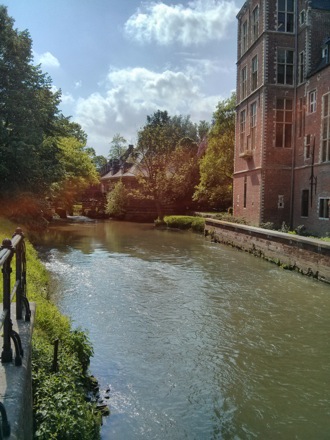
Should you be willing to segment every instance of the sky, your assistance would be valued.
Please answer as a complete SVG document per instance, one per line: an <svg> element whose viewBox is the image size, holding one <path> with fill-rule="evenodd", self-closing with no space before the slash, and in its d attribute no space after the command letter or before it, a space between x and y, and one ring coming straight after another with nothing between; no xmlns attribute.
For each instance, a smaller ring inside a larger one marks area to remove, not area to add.
<svg viewBox="0 0 330 440"><path fill-rule="evenodd" d="M42 71L50 75L54 89L62 91L60 109L65 116L70 116L72 121L79 123L88 136L88 146L94 148L98 155L108 156L113 137L119 133L130 144L135 145L138 131L145 125L147 116L158 110L165 110L171 115L189 115L192 122L197 123L202 120L211 121L218 102L230 97L236 86L236 66L237 14L245 0L161 0L157 1L117 0L0 0L1 4L7 6L8 13L15 21L14 27L20 31L28 30L33 43L34 64L41 64Z"/></svg>

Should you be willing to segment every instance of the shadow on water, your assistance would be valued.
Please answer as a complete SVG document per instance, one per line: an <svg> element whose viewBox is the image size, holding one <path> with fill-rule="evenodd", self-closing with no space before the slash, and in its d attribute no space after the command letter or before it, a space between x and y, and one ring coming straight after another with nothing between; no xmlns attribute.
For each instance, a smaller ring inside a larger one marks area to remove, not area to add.
<svg viewBox="0 0 330 440"><path fill-rule="evenodd" d="M95 351L91 366L93 373L111 387L111 416L106 420L102 429L102 439L308 439L326 439L330 437L330 378L329 374L330 362L330 286L309 279L228 247L212 244L203 237L190 233L154 229L153 225L113 222L109 221L84 224L69 224L51 227L46 237L39 237L38 248L44 255L46 264L57 283L54 296L61 310L72 317L74 324L88 329Z"/></svg>

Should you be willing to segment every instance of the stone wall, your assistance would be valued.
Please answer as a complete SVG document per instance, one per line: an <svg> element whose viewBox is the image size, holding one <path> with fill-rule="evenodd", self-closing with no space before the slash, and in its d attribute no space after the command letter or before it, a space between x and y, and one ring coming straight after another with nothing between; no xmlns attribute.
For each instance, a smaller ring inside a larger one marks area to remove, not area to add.
<svg viewBox="0 0 330 440"><path fill-rule="evenodd" d="M205 224L205 234L211 237L216 242L227 244L236 247L252 254L266 259L284 267L289 269L296 270L306 275L311 276L325 282L330 283L330 243L315 239L254 227L212 219L206 219Z"/></svg>

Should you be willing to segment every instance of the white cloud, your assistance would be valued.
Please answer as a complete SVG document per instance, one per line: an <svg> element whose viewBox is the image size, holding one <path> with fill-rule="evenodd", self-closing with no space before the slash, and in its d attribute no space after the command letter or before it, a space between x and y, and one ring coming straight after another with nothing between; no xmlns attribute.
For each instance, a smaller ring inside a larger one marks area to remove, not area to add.
<svg viewBox="0 0 330 440"><path fill-rule="evenodd" d="M61 98L61 100L62 104L66 105L71 104L73 104L75 101L72 95L68 93L62 93Z"/></svg>
<svg viewBox="0 0 330 440"><path fill-rule="evenodd" d="M90 146L100 150L99 154L107 155L109 148L109 144L114 134L120 133L130 142L135 142L138 130L144 126L147 116L159 109L168 111L170 115L180 114L185 115L189 114L193 122L198 122L203 119L210 120L218 102L222 99L219 95L206 97L201 91L199 84L201 78L191 72L176 72L168 70L161 73L138 67L123 69L111 69L108 74L107 90L104 94L94 93L85 99L80 98L77 103L74 118L87 133Z"/></svg>
<svg viewBox="0 0 330 440"><path fill-rule="evenodd" d="M190 2L185 6L181 4L175 5L167 5L161 2L157 2L145 3L143 11L141 8L125 23L125 30L128 36L140 42L156 42L162 45L167 45L177 42L185 46L194 45L208 42L212 40L221 40L225 38L228 27L231 23L235 23L235 19L238 9L235 5L234 0L195 0Z"/></svg>
<svg viewBox="0 0 330 440"><path fill-rule="evenodd" d="M58 59L53 55L49 52L44 52L46 53L40 54L34 53L34 57L36 60L38 64L42 64L44 66L42 67L53 68L58 68L60 67L60 63Z"/></svg>

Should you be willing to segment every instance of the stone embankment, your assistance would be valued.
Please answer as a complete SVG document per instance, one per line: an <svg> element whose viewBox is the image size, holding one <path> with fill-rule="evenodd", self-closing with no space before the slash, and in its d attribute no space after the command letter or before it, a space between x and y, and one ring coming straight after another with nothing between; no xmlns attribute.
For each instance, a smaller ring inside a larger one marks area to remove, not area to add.
<svg viewBox="0 0 330 440"><path fill-rule="evenodd" d="M207 218L205 221L205 235L210 236L213 241L230 245L275 263L285 268L298 271L304 274L325 282L330 283L330 243L317 239L284 233L240 224L236 224L224 221Z"/></svg>

